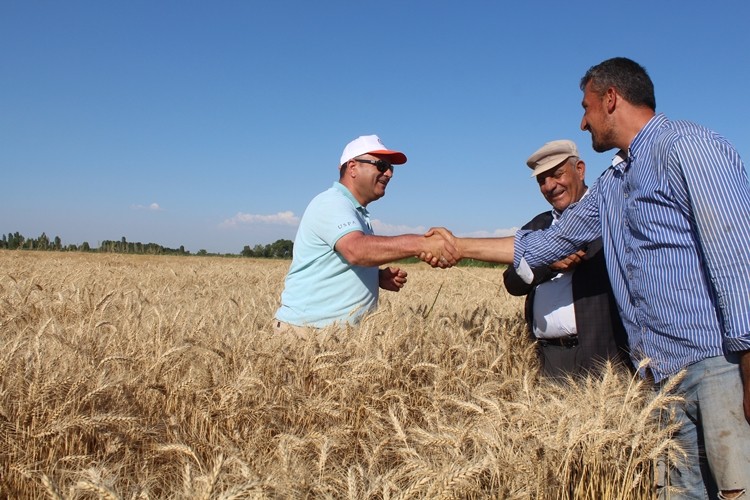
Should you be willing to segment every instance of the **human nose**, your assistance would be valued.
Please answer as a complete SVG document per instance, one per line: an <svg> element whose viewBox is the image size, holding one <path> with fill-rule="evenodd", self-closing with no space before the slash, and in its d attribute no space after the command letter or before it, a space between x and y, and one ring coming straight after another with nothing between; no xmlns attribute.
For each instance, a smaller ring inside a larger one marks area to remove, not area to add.
<svg viewBox="0 0 750 500"><path fill-rule="evenodd" d="M555 188L556 186L556 182L554 178L550 177L546 177L543 181L540 187L543 193L548 193L552 192Z"/></svg>
<svg viewBox="0 0 750 500"><path fill-rule="evenodd" d="M582 118L580 125L580 129L583 131L587 131L588 129L588 124L585 115Z"/></svg>

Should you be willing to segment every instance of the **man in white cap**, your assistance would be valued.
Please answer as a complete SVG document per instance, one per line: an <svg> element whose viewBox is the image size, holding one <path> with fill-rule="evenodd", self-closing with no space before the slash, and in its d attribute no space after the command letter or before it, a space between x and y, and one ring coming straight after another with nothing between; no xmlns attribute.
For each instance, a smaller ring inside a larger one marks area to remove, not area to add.
<svg viewBox="0 0 750 500"><path fill-rule="evenodd" d="M584 251L580 251L561 262L532 269L526 266L519 269L509 266L503 276L506 289L511 295L526 295L525 316L531 334L536 341L543 373L551 377L560 377L592 371L602 366L605 360L628 365L627 338L619 316L606 269L601 239L596 239ZM527 230L545 229L555 224L564 211L586 195L585 164L580 158L575 143L569 140L557 140L546 143L528 158L527 163L537 181L542 195L552 205L552 210L539 214L521 229Z"/></svg>
<svg viewBox="0 0 750 500"><path fill-rule="evenodd" d="M406 163L407 157L401 152L387 149L377 135L365 135L353 140L345 147L339 163L339 179L332 187L316 196L307 207L299 225L293 248L293 260L286 278L280 306L275 315L274 327L278 331L305 334L307 327L320 328L333 324L357 324L364 315L377 307L379 288L398 292L407 281L407 272L397 267L377 267L428 251L433 257L431 264L438 267L448 267L456 263L454 247L441 237L433 240L422 235L375 236L366 205L384 196L387 186L394 174L394 166Z"/></svg>

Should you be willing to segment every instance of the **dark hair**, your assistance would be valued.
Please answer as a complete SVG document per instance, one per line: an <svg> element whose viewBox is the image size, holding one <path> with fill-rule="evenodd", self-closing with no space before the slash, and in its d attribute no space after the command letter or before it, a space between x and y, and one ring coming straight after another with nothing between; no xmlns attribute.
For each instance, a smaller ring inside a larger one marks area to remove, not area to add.
<svg viewBox="0 0 750 500"><path fill-rule="evenodd" d="M591 89L602 95L608 88L613 87L630 103L636 106L645 106L655 111L656 105L653 83L644 67L625 57L616 57L604 61L597 65L591 67L582 78L580 84L581 91L585 90L586 85L591 81Z"/></svg>

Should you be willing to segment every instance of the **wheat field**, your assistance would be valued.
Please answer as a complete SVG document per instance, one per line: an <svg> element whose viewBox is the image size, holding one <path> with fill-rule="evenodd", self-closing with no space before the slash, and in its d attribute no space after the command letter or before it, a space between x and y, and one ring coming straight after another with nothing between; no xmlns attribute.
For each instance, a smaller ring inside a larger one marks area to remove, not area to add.
<svg viewBox="0 0 750 500"><path fill-rule="evenodd" d="M670 438L673 429L667 408L674 397L657 394L621 368L606 367L601 376L556 383L539 377L535 356L521 319L522 299L504 293L499 269L465 268L434 270L423 264L406 265L410 281L400 293L382 292L379 309L356 328L328 329L302 340L274 336L271 323L290 261L16 251L0 252L0 498L221 499L244 498L337 498L360 499L456 498L551 499L653 498L655 460L678 452Z"/></svg>

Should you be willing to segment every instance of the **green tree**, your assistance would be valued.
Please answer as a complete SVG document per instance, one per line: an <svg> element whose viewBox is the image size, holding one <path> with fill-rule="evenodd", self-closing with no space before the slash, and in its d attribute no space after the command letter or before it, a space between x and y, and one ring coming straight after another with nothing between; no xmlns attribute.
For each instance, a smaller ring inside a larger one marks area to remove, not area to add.
<svg viewBox="0 0 750 500"><path fill-rule="evenodd" d="M44 231L37 240L36 248L40 250L48 250L50 245L49 244L49 239L45 233Z"/></svg>
<svg viewBox="0 0 750 500"><path fill-rule="evenodd" d="M14 245L13 245L12 249L22 248L25 242L25 238L18 232L15 232L13 236Z"/></svg>
<svg viewBox="0 0 750 500"><path fill-rule="evenodd" d="M268 251L270 247L258 244L253 248L254 257L266 257L270 256Z"/></svg>
<svg viewBox="0 0 750 500"><path fill-rule="evenodd" d="M291 240L281 239L271 244L268 252L270 257L279 258L292 258L293 244Z"/></svg>

